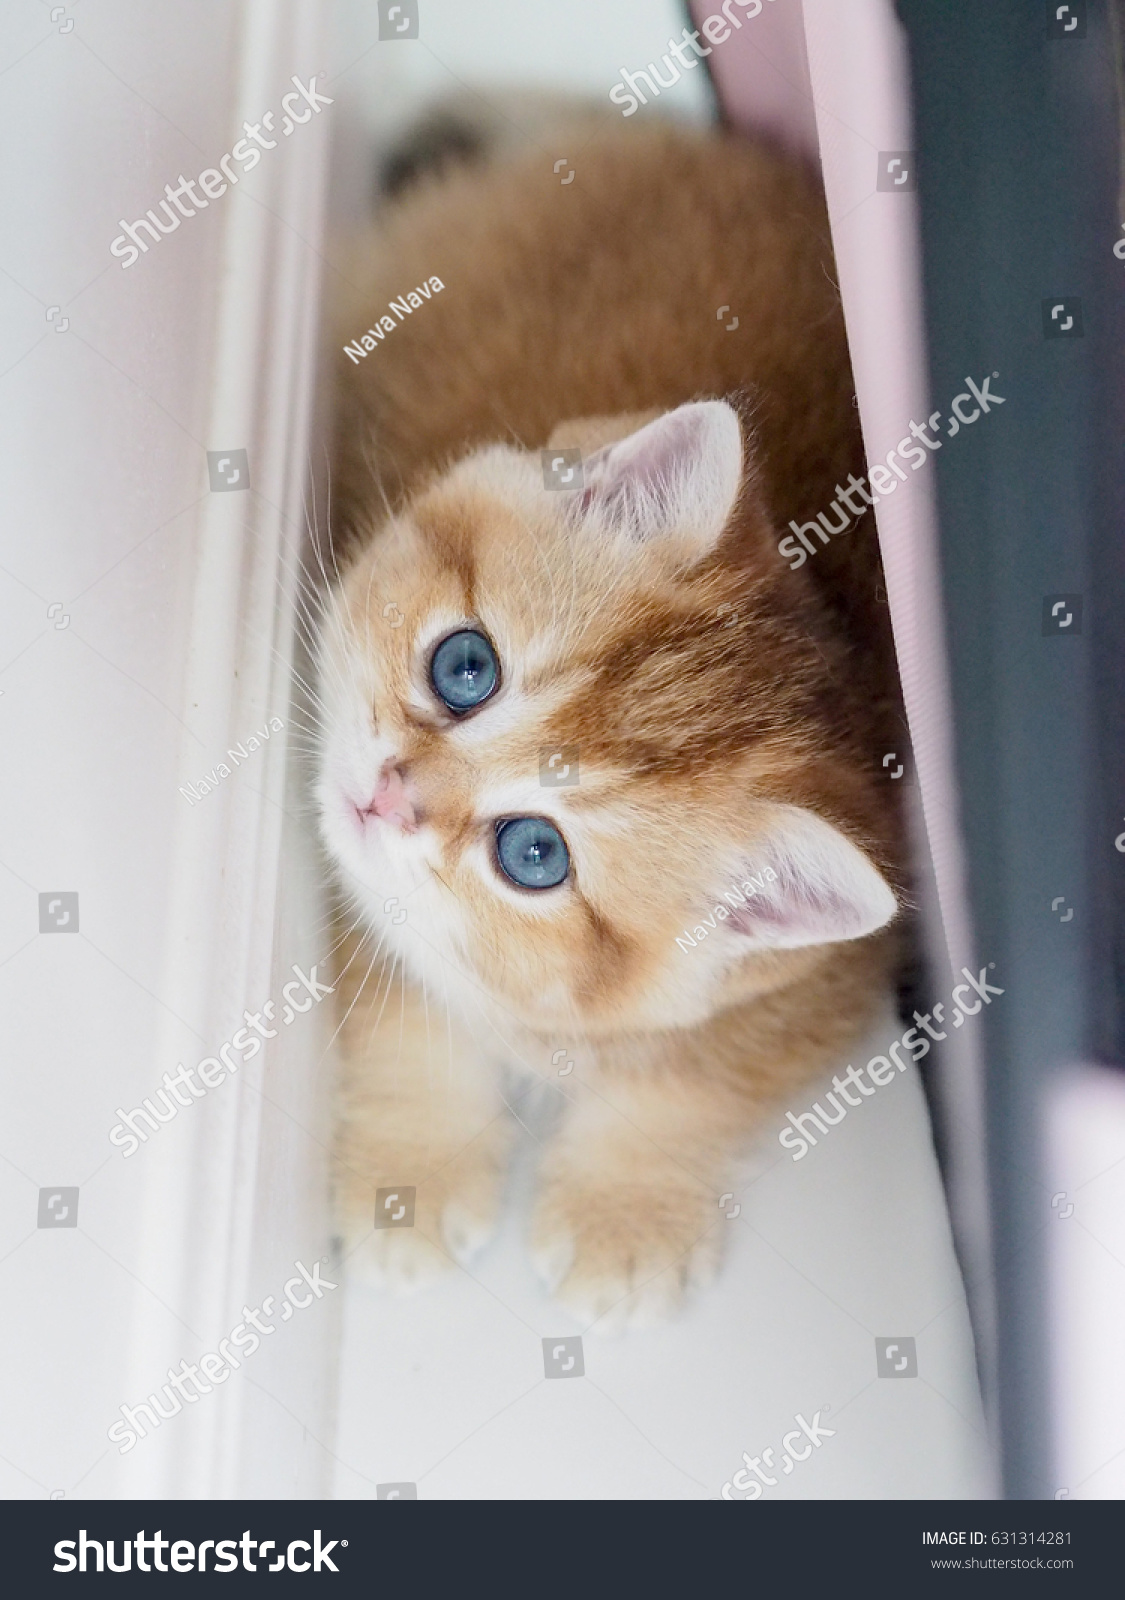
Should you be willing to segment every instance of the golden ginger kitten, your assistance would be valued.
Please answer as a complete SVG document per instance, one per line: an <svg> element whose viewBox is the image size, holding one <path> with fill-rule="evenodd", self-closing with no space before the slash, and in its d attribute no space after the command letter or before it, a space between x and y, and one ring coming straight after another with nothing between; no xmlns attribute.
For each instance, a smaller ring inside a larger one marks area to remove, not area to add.
<svg viewBox="0 0 1125 1600"><path fill-rule="evenodd" d="M363 357L341 355L334 485L344 576L328 599L321 637L318 808L350 928L340 960L345 1068L337 1148L341 1223L390 1286L412 1287L477 1251L493 1231L513 1126L500 1087L512 1071L556 1084L563 1114L543 1153L530 1245L535 1265L563 1301L599 1328L660 1318L715 1271L732 1163L771 1107L844 1055L886 994L901 888L899 827L879 764L898 699L869 520L794 573L776 548L788 519L814 517L862 460L823 202L808 174L762 147L660 126L589 138L564 189L543 155L432 181L396 204L360 257L362 292L342 314L340 343L350 342L416 285L438 281ZM372 1228L377 1190L416 1189L413 1226Z"/></svg>

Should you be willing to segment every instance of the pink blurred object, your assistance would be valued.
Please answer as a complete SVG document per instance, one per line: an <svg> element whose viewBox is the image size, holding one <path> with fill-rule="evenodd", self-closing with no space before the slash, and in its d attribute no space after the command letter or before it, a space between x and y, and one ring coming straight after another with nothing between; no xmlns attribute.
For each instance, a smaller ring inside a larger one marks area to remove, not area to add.
<svg viewBox="0 0 1125 1600"><path fill-rule="evenodd" d="M739 131L763 133L790 151L818 164L819 145L806 48L802 0L729 0L725 12L717 0L692 0L691 15L696 29L709 17L719 17L731 30L722 43L713 43L708 61L725 124ZM706 49L709 40L704 35L699 42ZM711 32L722 33L716 25Z"/></svg>

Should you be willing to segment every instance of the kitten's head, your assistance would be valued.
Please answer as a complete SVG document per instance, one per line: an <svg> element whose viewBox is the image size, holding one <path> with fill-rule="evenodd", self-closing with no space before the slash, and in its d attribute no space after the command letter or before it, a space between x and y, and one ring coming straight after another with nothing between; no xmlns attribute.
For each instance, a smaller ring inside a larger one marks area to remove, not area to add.
<svg viewBox="0 0 1125 1600"><path fill-rule="evenodd" d="M685 404L588 455L566 488L566 466L505 445L476 451L423 489L376 531L332 598L323 634L320 680L324 737L318 792L323 838L382 949L397 953L433 995L490 1003L547 1036L679 1026L796 976L821 946L872 934L895 915L897 899L876 864L887 852L886 825L848 698L846 658L804 580L780 560L754 485L748 431L724 401ZM583 440L580 424L556 437Z"/></svg>

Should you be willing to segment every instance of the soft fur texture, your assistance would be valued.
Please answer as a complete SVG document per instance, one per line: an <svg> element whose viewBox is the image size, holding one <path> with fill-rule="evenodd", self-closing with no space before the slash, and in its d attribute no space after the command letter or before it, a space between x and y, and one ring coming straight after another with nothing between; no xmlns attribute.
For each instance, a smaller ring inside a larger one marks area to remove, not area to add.
<svg viewBox="0 0 1125 1600"><path fill-rule="evenodd" d="M808 176L764 149L688 132L654 128L598 136L572 157L576 180L564 188L542 155L424 185L388 213L353 273L363 290L341 315L339 344L356 336L396 295L436 274L444 286L359 365L341 357L334 514L346 565L322 628L320 817L350 915L340 963L345 1063L338 1152L341 1225L352 1243L370 1233L376 1188L416 1187L415 1226L377 1230L363 1248L388 1283L409 1287L478 1249L493 1229L512 1126L500 1093L505 1069L552 1081L564 1107L543 1154L531 1249L559 1297L600 1328L662 1316L714 1270L732 1162L766 1111L845 1053L885 994L902 891L899 827L880 761L898 705L869 521L794 574L775 549L787 520L814 516L862 461L823 203ZM468 626L485 632L499 655L502 685L490 701L458 719L430 688L429 657L444 635ZM568 841L572 873L557 889L522 891L496 868L495 824L514 815L550 818ZM583 450L583 488L546 490L538 451L546 444ZM580 783L544 787L540 757L561 746L578 749ZM754 874L763 887L750 896L729 892Z"/></svg>

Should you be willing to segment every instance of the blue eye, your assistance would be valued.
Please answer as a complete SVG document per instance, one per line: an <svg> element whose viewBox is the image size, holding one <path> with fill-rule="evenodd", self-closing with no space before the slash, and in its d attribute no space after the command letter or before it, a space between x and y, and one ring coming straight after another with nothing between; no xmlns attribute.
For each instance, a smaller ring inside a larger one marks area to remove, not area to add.
<svg viewBox="0 0 1125 1600"><path fill-rule="evenodd" d="M502 870L511 881L524 888L545 889L557 886L565 879L569 871L570 861L568 850L560 832L551 823L540 818L523 817L505 822L498 827L496 838L498 860Z"/></svg>
<svg viewBox="0 0 1125 1600"><path fill-rule="evenodd" d="M433 690L450 711L462 712L479 706L493 693L499 683L499 666L493 646L484 635L474 630L462 630L447 637L438 645L431 659L430 673Z"/></svg>

